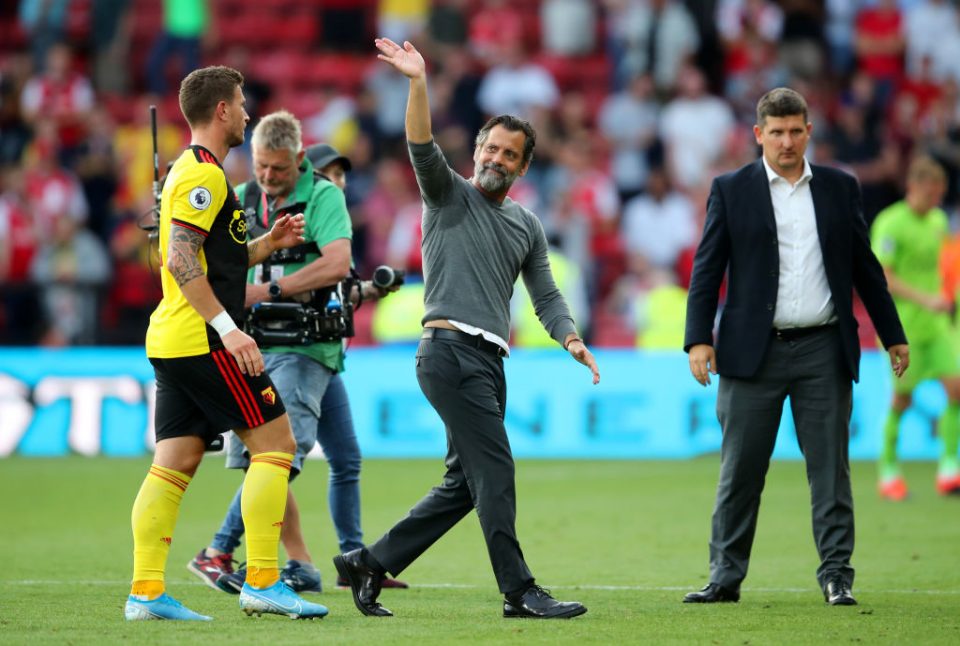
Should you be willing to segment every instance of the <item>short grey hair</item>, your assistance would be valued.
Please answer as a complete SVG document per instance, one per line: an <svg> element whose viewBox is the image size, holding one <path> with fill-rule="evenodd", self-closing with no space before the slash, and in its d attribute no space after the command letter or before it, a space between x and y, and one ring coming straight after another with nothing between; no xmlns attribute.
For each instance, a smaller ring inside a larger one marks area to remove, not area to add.
<svg viewBox="0 0 960 646"><path fill-rule="evenodd" d="M252 147L273 151L288 149L293 156L297 155L302 148L302 131L300 121L285 109L269 114L263 117L254 128L251 141Z"/></svg>

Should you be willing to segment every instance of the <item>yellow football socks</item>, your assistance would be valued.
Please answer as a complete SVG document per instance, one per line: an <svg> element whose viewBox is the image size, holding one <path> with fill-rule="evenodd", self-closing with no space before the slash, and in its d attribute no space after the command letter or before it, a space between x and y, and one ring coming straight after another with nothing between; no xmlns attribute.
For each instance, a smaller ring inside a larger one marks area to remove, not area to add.
<svg viewBox="0 0 960 646"><path fill-rule="evenodd" d="M134 569L131 593L149 600L160 596L164 591L164 576L165 566L183 495L192 478L177 471L153 464L143 482L132 509L132 524L134 540Z"/></svg>
<svg viewBox="0 0 960 646"><path fill-rule="evenodd" d="M278 560L279 539L284 517L291 464L294 456L284 452L264 452L253 456L243 484L241 499L241 510L247 537L247 571L246 582L253 587L260 589L270 587L279 579Z"/></svg>

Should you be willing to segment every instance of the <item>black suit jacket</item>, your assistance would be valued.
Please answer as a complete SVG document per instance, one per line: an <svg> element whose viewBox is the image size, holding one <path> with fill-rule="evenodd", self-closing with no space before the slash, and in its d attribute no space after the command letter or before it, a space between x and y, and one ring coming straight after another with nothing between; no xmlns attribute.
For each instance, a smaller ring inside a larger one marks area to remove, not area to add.
<svg viewBox="0 0 960 646"><path fill-rule="evenodd" d="M713 328L721 282L728 271L727 299L719 324L716 344L717 366L720 376L748 378L756 373L770 341L778 288L779 257L777 231L767 176L761 158L733 172L716 178L712 185L702 239L696 252L688 297L684 347L686 352L695 344L714 344ZM858 380L860 348L851 299L854 287L862 300L885 347L907 342L881 267L871 249L865 221L862 214L860 190L855 178L834 168L812 165L811 191L826 274L842 339L846 365L853 380Z"/></svg>

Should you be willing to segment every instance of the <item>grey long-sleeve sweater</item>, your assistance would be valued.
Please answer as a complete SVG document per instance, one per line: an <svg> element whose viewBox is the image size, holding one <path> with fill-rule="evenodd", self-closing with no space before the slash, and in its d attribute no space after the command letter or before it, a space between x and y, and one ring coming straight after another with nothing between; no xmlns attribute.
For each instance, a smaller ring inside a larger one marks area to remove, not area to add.
<svg viewBox="0 0 960 646"><path fill-rule="evenodd" d="M550 269L545 235L541 224L534 214L507 197L501 205L489 199L468 181L450 168L438 146L433 141L425 144L408 143L411 158L423 200L422 247L425 293L425 323L432 320L449 319L473 325L508 340L510 323L510 300L517 277L521 272L539 319L553 339L562 344L566 336L577 332L566 302L556 286Z"/></svg>

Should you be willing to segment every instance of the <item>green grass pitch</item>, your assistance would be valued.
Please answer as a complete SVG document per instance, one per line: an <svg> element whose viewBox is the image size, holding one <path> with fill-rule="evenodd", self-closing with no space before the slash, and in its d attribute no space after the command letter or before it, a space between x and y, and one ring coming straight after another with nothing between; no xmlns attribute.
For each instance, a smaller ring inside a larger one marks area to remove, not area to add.
<svg viewBox="0 0 960 646"><path fill-rule="evenodd" d="M856 582L853 590L861 605L835 608L825 605L814 578L817 561L810 530L808 495L802 463L774 462L764 495L751 569L739 604L701 606L680 604L683 593L706 583L707 545L718 459L714 456L690 461L665 462L521 461L518 465L518 533L533 573L560 598L581 600L590 610L584 617L566 621L505 620L475 515L470 515L402 575L412 589L384 591L380 600L397 615L387 619L366 618L355 610L348 592L332 588L335 541L326 507L326 466L313 461L294 485L313 555L324 576L325 593L312 597L331 608L324 621L291 621L282 617L249 618L237 609L237 598L208 589L183 567L210 539L240 478L215 456L202 466L186 494L168 564L168 590L191 608L216 618L209 624L122 621L122 610L131 570L130 506L148 466L148 459L0 459L0 644L170 644L505 643L799 644L842 643L883 644L960 643L960 498L940 498L933 490L934 465L925 462L906 465L914 496L903 504L884 503L875 496L873 463L853 464L857 519ZM442 476L442 461L366 461L362 481L364 527L368 541L376 539Z"/></svg>

